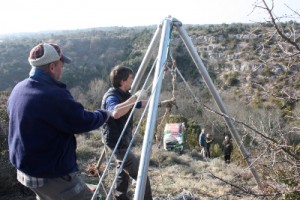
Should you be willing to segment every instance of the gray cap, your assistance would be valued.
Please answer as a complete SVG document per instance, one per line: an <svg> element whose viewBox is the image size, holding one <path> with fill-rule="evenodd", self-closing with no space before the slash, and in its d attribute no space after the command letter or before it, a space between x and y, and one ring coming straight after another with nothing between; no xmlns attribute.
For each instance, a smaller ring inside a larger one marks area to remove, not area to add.
<svg viewBox="0 0 300 200"><path fill-rule="evenodd" d="M30 54L28 60L30 64L30 65L38 67L38 66L42 66L47 64L53 62L60 60L65 63L71 63L71 59L63 55L63 54L60 48L57 44L47 43L41 43L32 48L32 49L30 52Z"/></svg>

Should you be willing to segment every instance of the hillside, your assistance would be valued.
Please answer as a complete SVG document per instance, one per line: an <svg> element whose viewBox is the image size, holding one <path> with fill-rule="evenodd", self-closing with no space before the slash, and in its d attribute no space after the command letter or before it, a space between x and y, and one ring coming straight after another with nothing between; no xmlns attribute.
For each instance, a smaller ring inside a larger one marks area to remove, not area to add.
<svg viewBox="0 0 300 200"><path fill-rule="evenodd" d="M272 28L271 24L222 24L224 25L190 26L185 27L214 82L219 89L224 91L230 88L247 103L259 104L265 102L275 101L267 94L280 97L289 96L293 98L299 97L300 82L298 76L300 65L296 50L284 43L276 36L271 36ZM10 36L1 38L0 47L0 90L9 90L19 81L27 77L29 69L27 58L30 48L40 41L52 41L60 44L64 50L73 60L71 66L66 67L62 80L71 88L80 87L86 90L89 83L95 79L101 79L107 82L107 75L113 66L121 63L132 67L136 72L155 31L154 27L135 28L94 29L88 30L32 34L23 36ZM179 69L187 80L195 84L201 84L201 79L197 70L176 30L173 30L170 43L171 45L170 52L176 60ZM289 23L283 25L288 35ZM293 28L299 32L299 24L295 24Z"/></svg>
<svg viewBox="0 0 300 200"><path fill-rule="evenodd" d="M210 159L204 159L196 149L192 150L186 150L180 155L177 153L160 149L153 145L151 159L148 174L152 185L153 195L155 200L168 200L172 199L181 200L188 199L192 200L209 199L251 199L256 198L261 195L257 189L256 183L248 170L242 168L234 163L228 165L223 162L222 157L218 157ZM78 137L78 147L79 163L82 170L82 175L87 183L98 184L100 179L92 169L96 164L103 147L99 139L98 133L90 137ZM22 186L17 185L13 194L0 195L0 199L5 200L13 200L17 198L22 199L31 200L35 199L31 191L23 191ZM114 164L109 167L109 170L106 174L100 190L104 197L108 193L115 174ZM138 155L141 150L140 137L133 150ZM133 197L135 188L131 185L128 193ZM108 156L101 166L101 170L105 168L105 163L109 158Z"/></svg>

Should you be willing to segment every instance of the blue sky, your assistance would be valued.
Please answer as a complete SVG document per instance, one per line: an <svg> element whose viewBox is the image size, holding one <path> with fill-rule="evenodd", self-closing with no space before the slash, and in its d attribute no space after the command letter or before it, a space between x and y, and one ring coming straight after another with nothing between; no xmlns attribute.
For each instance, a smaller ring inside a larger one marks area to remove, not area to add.
<svg viewBox="0 0 300 200"><path fill-rule="evenodd" d="M248 23L265 21L268 17L267 13L260 9L256 9L252 12L254 3L261 1L259 0L186 0L182 1L176 0L76 0L2 0L0 3L0 34L7 33L30 32L35 32L47 30L62 30L77 29L99 27L122 26L129 27L133 26L156 25L160 23L163 19L170 15L185 24L203 24L240 23ZM286 4L300 14L300 4L299 0L274 0L275 4L275 8L274 12L279 16L292 12L283 4ZM298 15L298 22L300 17Z"/></svg>

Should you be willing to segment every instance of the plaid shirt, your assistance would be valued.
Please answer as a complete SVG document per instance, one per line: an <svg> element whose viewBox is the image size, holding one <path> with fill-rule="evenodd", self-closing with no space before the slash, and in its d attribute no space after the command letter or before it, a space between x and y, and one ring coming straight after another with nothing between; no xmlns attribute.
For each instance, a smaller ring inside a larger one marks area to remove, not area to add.
<svg viewBox="0 0 300 200"><path fill-rule="evenodd" d="M44 184L45 183L45 179L43 178L38 178L30 176L18 170L17 171L17 180L23 185L30 188L35 188L42 187Z"/></svg>

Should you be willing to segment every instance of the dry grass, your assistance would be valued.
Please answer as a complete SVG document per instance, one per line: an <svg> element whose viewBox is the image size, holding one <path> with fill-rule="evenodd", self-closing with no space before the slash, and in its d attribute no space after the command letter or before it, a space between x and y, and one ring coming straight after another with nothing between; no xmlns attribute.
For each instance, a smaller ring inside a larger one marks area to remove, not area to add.
<svg viewBox="0 0 300 200"><path fill-rule="evenodd" d="M177 153L160 149L153 145L148 174L150 178L153 194L157 200L170 199L219 199L259 199L254 193L258 194L256 183L252 175L248 169L242 168L233 163L227 166L221 158L217 158L206 160L195 150L187 150L182 154ZM82 136L77 138L78 146L79 163L83 172L86 181L90 183L98 184L99 177L94 177L88 176L88 167L96 164L103 147L100 139L93 137L87 138ZM105 178L101 190L103 194L108 191L110 182L114 177L115 171L114 164L109 168L109 172ZM137 144L133 149L134 153L139 156L141 149ZM134 195L134 189L132 185L128 194ZM100 167L105 169L105 164Z"/></svg>

